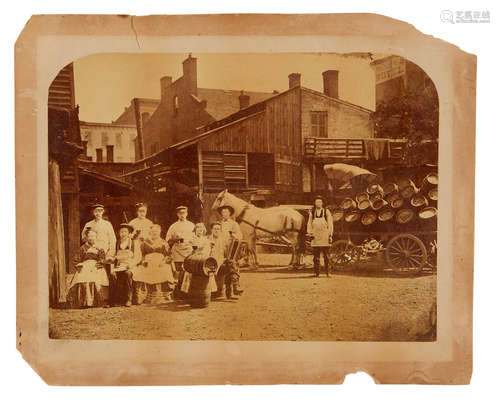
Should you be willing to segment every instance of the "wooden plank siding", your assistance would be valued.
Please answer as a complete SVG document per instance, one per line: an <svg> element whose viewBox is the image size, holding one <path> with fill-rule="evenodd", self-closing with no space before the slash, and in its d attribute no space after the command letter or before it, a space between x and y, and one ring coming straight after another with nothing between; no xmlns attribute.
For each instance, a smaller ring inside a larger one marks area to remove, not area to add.
<svg viewBox="0 0 500 405"><path fill-rule="evenodd" d="M296 88L285 92L265 102L265 109L233 124L222 127L214 133L199 141L199 147L202 152L202 166L204 189L208 185L208 189L215 190L217 180L222 185L222 181L216 179L216 174L223 170L226 177L230 174L220 164L215 162L214 159L225 160L221 156L210 154L215 152L234 154L261 153L270 153L274 155L275 165L276 191L301 192L301 158L302 151L301 136L300 89ZM239 170L244 168L245 178L242 171L240 171L233 185L240 189L243 185L243 180L248 181L247 170L240 155ZM227 177L223 184L228 184ZM232 176L237 176L233 172Z"/></svg>

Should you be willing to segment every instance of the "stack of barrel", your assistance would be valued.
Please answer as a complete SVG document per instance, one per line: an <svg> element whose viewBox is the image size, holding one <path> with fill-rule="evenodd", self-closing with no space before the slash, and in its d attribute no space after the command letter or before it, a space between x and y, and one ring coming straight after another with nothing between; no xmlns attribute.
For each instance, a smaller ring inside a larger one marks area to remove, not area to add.
<svg viewBox="0 0 500 405"><path fill-rule="evenodd" d="M407 178L382 184L374 183L369 185L366 189L356 194L353 198L348 197L331 207L334 222L343 221L347 223L354 223L358 221L364 226L369 226L377 222L386 223L390 220L402 225L409 223L417 218L426 221L437 217L438 177L436 173L429 173L417 187L411 179Z"/></svg>

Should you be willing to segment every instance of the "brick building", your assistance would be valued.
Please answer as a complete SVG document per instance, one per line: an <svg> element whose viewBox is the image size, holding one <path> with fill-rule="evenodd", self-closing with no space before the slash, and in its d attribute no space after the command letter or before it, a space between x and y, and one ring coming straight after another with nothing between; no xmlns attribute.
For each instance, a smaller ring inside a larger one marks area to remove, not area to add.
<svg viewBox="0 0 500 405"><path fill-rule="evenodd" d="M125 107L124 111L116 120L112 121L112 124L117 125L132 125L136 127L136 132L137 136L134 142L135 154L136 159L139 160L145 157L143 137L143 128L145 124L158 107L160 100L147 98L133 98L128 106Z"/></svg>
<svg viewBox="0 0 500 405"><path fill-rule="evenodd" d="M394 98L401 96L404 91L408 90L416 94L424 94L427 92L437 100L437 91L431 79L422 68L408 60L398 56L391 55L374 61L371 63L375 76L375 90L376 106L381 102L389 102Z"/></svg>
<svg viewBox="0 0 500 405"><path fill-rule="evenodd" d="M117 124L88 122L80 121L80 130L82 138L82 143L84 147L84 156L88 160L95 162L133 162L136 160L135 141L137 134L137 129L135 125Z"/></svg>
<svg viewBox="0 0 500 405"><path fill-rule="evenodd" d="M280 93L269 94L264 100L253 103L248 102L248 96L245 92L238 97L245 101L237 111L197 129L197 135L185 133L172 139L186 138L163 149L152 157L150 166L145 162L142 168L124 178L132 184L154 184L155 189L161 193L171 181L183 183L196 190L203 200L203 206L205 221L211 216L210 208L217 193L226 188L230 191L261 206L267 206L282 202L302 202L309 199L311 193L325 191L327 183L322 167L325 162L348 161L361 165L370 158L366 143L373 138L372 111L338 98L339 71L329 70L323 73L323 93L302 86L300 73L289 74L289 89ZM207 104L203 109L205 114L208 108ZM193 128L201 124L197 121ZM172 99L170 93L166 100Z"/></svg>
<svg viewBox="0 0 500 405"><path fill-rule="evenodd" d="M221 119L253 104L273 96L273 93L246 92L230 90L199 88L197 77L197 59L190 55L183 63L183 75L174 81L169 75L160 79L161 93L161 99L156 109L147 120L143 119L141 132L138 127L137 148L145 153L137 155L138 161L141 157L147 157L174 144L190 138L199 133L200 128Z"/></svg>

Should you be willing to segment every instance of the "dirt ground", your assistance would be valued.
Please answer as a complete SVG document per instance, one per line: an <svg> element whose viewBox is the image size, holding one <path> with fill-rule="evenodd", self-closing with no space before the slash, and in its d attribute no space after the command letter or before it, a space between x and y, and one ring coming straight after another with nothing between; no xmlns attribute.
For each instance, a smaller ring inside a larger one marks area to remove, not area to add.
<svg viewBox="0 0 500 405"><path fill-rule="evenodd" d="M243 296L235 300L221 299L211 302L208 308L194 310L187 304L180 302L159 305L81 309L50 309L49 332L51 338L74 339L147 339L272 340L335 341L396 341L433 340L435 336L435 326L432 321L436 290L436 274L425 273L415 277L402 276L381 268L359 269L334 274L328 279L323 272L319 278L313 277L311 268L300 271L289 270L276 264L285 261L287 257L274 254L264 258L264 268L254 271L242 271L241 286L245 290Z"/></svg>

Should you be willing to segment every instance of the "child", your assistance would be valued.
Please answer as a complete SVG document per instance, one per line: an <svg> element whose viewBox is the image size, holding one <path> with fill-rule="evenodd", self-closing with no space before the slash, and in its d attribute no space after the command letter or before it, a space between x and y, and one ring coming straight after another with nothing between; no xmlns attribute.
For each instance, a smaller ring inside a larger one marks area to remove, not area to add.
<svg viewBox="0 0 500 405"><path fill-rule="evenodd" d="M132 305L133 291L133 272L141 259L141 252L137 242L131 238L134 229L130 224L122 223L119 228L119 240L117 244L115 264L116 267L110 272L111 290L114 299L113 303L118 305L121 301L118 293L123 289L125 300L125 306L129 307Z"/></svg>

